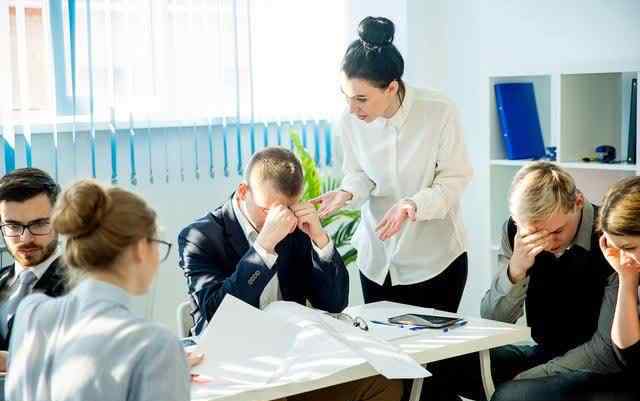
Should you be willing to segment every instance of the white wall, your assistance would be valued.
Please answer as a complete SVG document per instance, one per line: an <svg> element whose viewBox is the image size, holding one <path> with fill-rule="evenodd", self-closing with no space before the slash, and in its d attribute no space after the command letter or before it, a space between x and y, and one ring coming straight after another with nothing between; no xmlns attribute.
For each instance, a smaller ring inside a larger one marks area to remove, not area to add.
<svg viewBox="0 0 640 401"><path fill-rule="evenodd" d="M441 88L456 102L460 109L468 148L475 171L474 180L466 192L463 202L463 211L470 247L470 275L462 306L464 313L477 314L479 301L489 284L491 276L490 244L490 221L486 212L491 206L489 202L489 93L488 76L518 73L528 74L564 70L640 70L640 1L632 0L511 1L507 0L407 0L407 6L409 47L406 55L408 81L419 86Z"/></svg>

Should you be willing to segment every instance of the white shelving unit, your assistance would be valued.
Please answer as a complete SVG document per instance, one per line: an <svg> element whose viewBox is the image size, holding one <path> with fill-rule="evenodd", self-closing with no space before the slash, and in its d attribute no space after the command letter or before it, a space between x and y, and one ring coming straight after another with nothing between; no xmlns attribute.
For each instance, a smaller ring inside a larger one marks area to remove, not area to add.
<svg viewBox="0 0 640 401"><path fill-rule="evenodd" d="M496 110L494 85L498 83L515 82L533 82L537 107L545 146L557 146L557 164L571 172L581 190L591 202L599 204L608 187L619 179L640 174L640 141L636 141L636 164L621 163L607 164L596 162L584 162L581 158L593 156L595 147L599 145L610 145L616 147L617 159L626 161L630 113L631 81L634 77L640 81L640 66L627 71L554 72L524 75L502 75L489 77L489 89L490 172L490 189L491 251L494 257L498 249L503 222L508 218L508 195L511 182L516 172L530 160L507 160ZM634 117L638 127L640 118L637 112Z"/></svg>

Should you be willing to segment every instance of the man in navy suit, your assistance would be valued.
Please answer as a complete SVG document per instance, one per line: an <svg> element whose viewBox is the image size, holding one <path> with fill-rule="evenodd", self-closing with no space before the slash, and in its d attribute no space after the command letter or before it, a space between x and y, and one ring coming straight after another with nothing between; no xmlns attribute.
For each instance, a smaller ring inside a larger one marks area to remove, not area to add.
<svg viewBox="0 0 640 401"><path fill-rule="evenodd" d="M18 303L27 295L33 292L41 292L53 297L60 296L66 291L64 267L57 248L58 237L51 227L50 216L60 190L54 180L44 171L34 168L23 168L14 171L0 178L0 229L7 249L14 259L14 263L0 268L0 350L6 350L8 347L13 319Z"/></svg>
<svg viewBox="0 0 640 401"><path fill-rule="evenodd" d="M313 307L331 312L340 312L348 305L348 274L341 257L321 224L315 208L311 203L298 201L303 193L304 181L302 167L293 153L286 149L271 147L257 152L248 163L244 179L229 200L225 204L183 229L178 238L179 262L187 279L195 325L191 333L199 335L215 313L225 295L230 294L258 308L263 308L271 302L279 300L293 301L304 305L308 301ZM357 401L399 401L403 391L401 382L376 376L290 397L287 401L319 401L329 399L349 399Z"/></svg>
<svg viewBox="0 0 640 401"><path fill-rule="evenodd" d="M179 250L179 263L187 279L195 325L191 332L196 335L200 334L219 306L224 296L228 293L260 309L277 300L293 301L304 305L308 300L313 307L331 312L341 312L348 304L348 273L330 238L322 227L314 206L307 202L298 202L305 186L301 165L293 153L283 148L267 148L253 155L246 169L245 178L231 197L225 204L183 229L178 238Z"/></svg>

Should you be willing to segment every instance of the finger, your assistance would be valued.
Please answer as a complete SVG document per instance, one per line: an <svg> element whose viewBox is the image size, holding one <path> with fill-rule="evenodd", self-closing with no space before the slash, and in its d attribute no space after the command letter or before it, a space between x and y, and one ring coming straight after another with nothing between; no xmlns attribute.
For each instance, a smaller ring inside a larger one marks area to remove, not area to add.
<svg viewBox="0 0 640 401"><path fill-rule="evenodd" d="M194 383L199 384L206 383L210 382L210 379L208 379L201 375L197 374L191 374L191 382Z"/></svg>
<svg viewBox="0 0 640 401"><path fill-rule="evenodd" d="M392 234L393 234L395 226L393 223L394 222L390 222L385 229L381 234L381 238L382 240L386 240L389 239Z"/></svg>
<svg viewBox="0 0 640 401"><path fill-rule="evenodd" d="M399 227L395 226L393 227L392 227L388 230L387 231L386 235L386 239L389 239L396 235L400 230Z"/></svg>
<svg viewBox="0 0 640 401"><path fill-rule="evenodd" d="M201 363L204 358L204 354L197 354L188 353L187 358L188 366L191 368Z"/></svg>
<svg viewBox="0 0 640 401"><path fill-rule="evenodd" d="M308 209L304 208L306 209L301 209L294 212L294 213L296 217L311 216L315 215L318 213L314 210L316 209Z"/></svg>
<svg viewBox="0 0 640 401"><path fill-rule="evenodd" d="M297 203L292 206L290 208L294 213L305 210L312 211L316 211L316 209L314 205L308 202L303 202L301 203Z"/></svg>
<svg viewBox="0 0 640 401"><path fill-rule="evenodd" d="M523 243L528 244L540 241L542 239L544 239L549 235L547 231L539 231L526 235L522 236L522 239Z"/></svg>
<svg viewBox="0 0 640 401"><path fill-rule="evenodd" d="M327 204L320 207L320 209L318 211L319 216L322 218L323 218L332 213L336 210L338 209L335 205L331 205Z"/></svg>
<svg viewBox="0 0 640 401"><path fill-rule="evenodd" d="M386 233L390 226L391 226L391 222L389 221L388 221L378 230L377 231L379 239L384 240L386 239Z"/></svg>
<svg viewBox="0 0 640 401"><path fill-rule="evenodd" d="M294 216L290 216L288 220L289 225L290 233L293 232L298 225L298 219Z"/></svg>
<svg viewBox="0 0 640 401"><path fill-rule="evenodd" d="M384 217L376 227L375 230L377 232L381 231L380 232L384 230L384 226L385 228L389 222L389 219L385 217Z"/></svg>
<svg viewBox="0 0 640 401"><path fill-rule="evenodd" d="M409 207L407 210L408 212L408 216L411 220L413 222L417 221L416 220L416 212L413 207Z"/></svg>
<svg viewBox="0 0 640 401"><path fill-rule="evenodd" d="M299 225L303 223L310 223L311 217L312 216L297 216L297 220L296 218L298 225Z"/></svg>
<svg viewBox="0 0 640 401"><path fill-rule="evenodd" d="M324 203L329 197L330 195L330 193L326 193L328 194L324 194L317 197L309 200L308 202L315 205Z"/></svg>
<svg viewBox="0 0 640 401"><path fill-rule="evenodd" d="M530 257L534 257L541 253L545 248L541 246L537 246L529 251L528 254Z"/></svg>

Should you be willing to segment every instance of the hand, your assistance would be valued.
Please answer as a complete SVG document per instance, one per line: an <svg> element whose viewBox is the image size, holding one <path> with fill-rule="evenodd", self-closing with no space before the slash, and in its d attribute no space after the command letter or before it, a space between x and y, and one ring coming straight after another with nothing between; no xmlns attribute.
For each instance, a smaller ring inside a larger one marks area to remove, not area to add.
<svg viewBox="0 0 640 401"><path fill-rule="evenodd" d="M625 283L629 283L633 286L637 287L640 280L640 264L636 263L633 259L629 258L626 262L622 262L620 249L609 244L604 233L599 240L600 249L608 262L617 273L621 284Z"/></svg>
<svg viewBox="0 0 640 401"><path fill-rule="evenodd" d="M8 352L6 351L0 351L0 373L6 373L7 371L7 366Z"/></svg>
<svg viewBox="0 0 640 401"><path fill-rule="evenodd" d="M204 354L195 354L192 352L187 352L187 363L190 370L195 366L201 363L204 358ZM208 381L197 374L191 373L191 381L195 383L202 383Z"/></svg>
<svg viewBox="0 0 640 401"><path fill-rule="evenodd" d="M316 198L310 200L310 203L314 205L320 205L320 208L318 210L318 214L320 218L324 218L335 211L342 208L346 206L347 202L353 198L353 193L341 190L334 191L328 192Z"/></svg>
<svg viewBox="0 0 640 401"><path fill-rule="evenodd" d="M278 205L270 209L268 213L264 224L257 237L256 242L268 252L273 254L275 251L275 246L289 234L295 230L297 224L297 220L293 212L288 208L282 205Z"/></svg>
<svg viewBox="0 0 640 401"><path fill-rule="evenodd" d="M536 256L542 252L547 247L550 236L546 230L525 232L518 228L514 241L514 245L513 254L510 261L508 271L509 277L512 282L516 283L524 279L529 269L533 266Z"/></svg>
<svg viewBox="0 0 640 401"><path fill-rule="evenodd" d="M324 248L329 241L328 236L321 225L318 213L313 205L309 202L304 202L292 206L291 209L296 217L297 219L297 227L309 236L312 241L320 248Z"/></svg>
<svg viewBox="0 0 640 401"><path fill-rule="evenodd" d="M399 232L406 220L409 219L414 222L416 221L416 215L417 207L414 201L403 199L396 203L392 208L387 211L376 228L376 232L381 240L386 240L392 237Z"/></svg>

